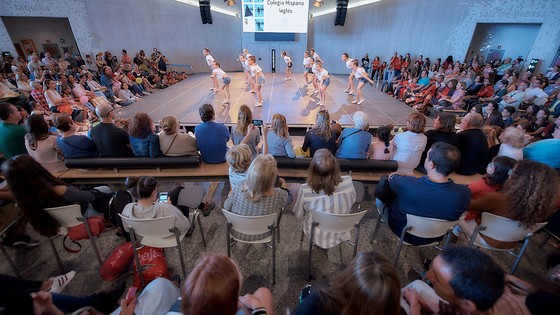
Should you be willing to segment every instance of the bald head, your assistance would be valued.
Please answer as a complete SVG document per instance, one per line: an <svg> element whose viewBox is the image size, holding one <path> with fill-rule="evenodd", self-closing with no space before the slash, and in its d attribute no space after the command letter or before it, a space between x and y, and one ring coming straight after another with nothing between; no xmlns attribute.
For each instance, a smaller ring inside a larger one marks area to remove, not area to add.
<svg viewBox="0 0 560 315"><path fill-rule="evenodd" d="M483 123L483 116L477 113L469 113L461 119L461 126L463 130L468 129L479 129L482 127Z"/></svg>

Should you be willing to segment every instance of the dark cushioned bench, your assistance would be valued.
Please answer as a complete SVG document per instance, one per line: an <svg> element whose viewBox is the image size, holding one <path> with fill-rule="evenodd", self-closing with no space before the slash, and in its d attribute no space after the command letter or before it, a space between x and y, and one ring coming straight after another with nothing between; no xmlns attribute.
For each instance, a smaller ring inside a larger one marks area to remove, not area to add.
<svg viewBox="0 0 560 315"><path fill-rule="evenodd" d="M398 166L397 162L393 160L359 160L341 159L337 159L339 163L341 170L345 172L351 171L354 172L364 172L385 173L389 174L397 170ZM312 159L310 158L298 158L292 159L285 157L276 157L277 165L279 169L308 169Z"/></svg>
<svg viewBox="0 0 560 315"><path fill-rule="evenodd" d="M65 163L68 168L91 169L102 169L106 168L119 169L131 169L154 168L185 168L198 167L200 164L200 160L199 156L180 156L178 157L160 157L156 158L142 157L111 157L89 158L82 158L66 159Z"/></svg>

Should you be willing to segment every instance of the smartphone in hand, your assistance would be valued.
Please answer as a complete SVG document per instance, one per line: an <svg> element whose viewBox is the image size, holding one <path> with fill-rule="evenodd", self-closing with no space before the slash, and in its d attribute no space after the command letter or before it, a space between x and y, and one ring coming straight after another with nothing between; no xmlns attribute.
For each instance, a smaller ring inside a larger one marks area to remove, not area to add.
<svg viewBox="0 0 560 315"><path fill-rule="evenodd" d="M252 120L252 123L255 127L259 127L263 125L263 120Z"/></svg>
<svg viewBox="0 0 560 315"><path fill-rule="evenodd" d="M133 286L131 287L130 287L126 295L125 302L128 306L134 297L137 291L137 287Z"/></svg>

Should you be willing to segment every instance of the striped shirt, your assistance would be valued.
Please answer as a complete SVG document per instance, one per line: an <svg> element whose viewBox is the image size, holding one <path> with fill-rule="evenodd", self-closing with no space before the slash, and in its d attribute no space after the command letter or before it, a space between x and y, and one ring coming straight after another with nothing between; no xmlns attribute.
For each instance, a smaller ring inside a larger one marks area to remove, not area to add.
<svg viewBox="0 0 560 315"><path fill-rule="evenodd" d="M356 192L350 176L342 176L343 181L339 183L332 195L328 196L322 191L318 193L313 192L311 188L306 184L302 184L298 192L298 196L294 206L293 211L297 218L302 219L303 230L308 237L311 231L312 219L310 212L311 210L337 214L348 214L356 200ZM339 233L332 233L322 231L320 226L315 228L314 243L321 248L331 248L343 242L351 239L351 232Z"/></svg>

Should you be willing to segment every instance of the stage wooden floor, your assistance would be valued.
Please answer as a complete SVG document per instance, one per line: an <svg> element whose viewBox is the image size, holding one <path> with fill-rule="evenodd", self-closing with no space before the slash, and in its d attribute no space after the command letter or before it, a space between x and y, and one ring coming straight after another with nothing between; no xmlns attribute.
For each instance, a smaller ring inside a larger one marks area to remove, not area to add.
<svg viewBox="0 0 560 315"><path fill-rule="evenodd" d="M289 126L297 127L306 127L313 124L317 112L321 109L318 105L318 96L310 96L313 89L312 85L305 88L303 74L295 74L293 80L284 81L285 73L266 73L266 83L262 90L264 102L263 107L253 107L257 102L255 94L248 93L250 89L244 82L244 73L230 73L231 81L230 86L231 104L227 106L222 105L224 97L222 92L214 93L208 89L212 86L208 74L198 74L190 76L185 80L166 89L159 90L136 103L118 110L119 115L126 118L132 117L136 112L146 112L157 122L167 115L175 115L183 125L190 126L200 124L198 109L202 104L209 103L213 105L216 111L216 121L227 124L236 123L238 110L241 105L246 104L252 108L254 119L261 119L270 123L274 114L279 113L285 115ZM404 126L407 117L413 110L404 104L379 91L379 86L364 86L363 93L366 101L360 105L349 103L354 99L344 92L347 82L347 75L331 75L331 83L327 91L326 103L323 107L329 111L331 118L345 126L352 124L352 116L356 111L361 110L369 115L371 128L375 128L383 125L392 124L397 127ZM433 126L433 120L428 118L427 127Z"/></svg>

